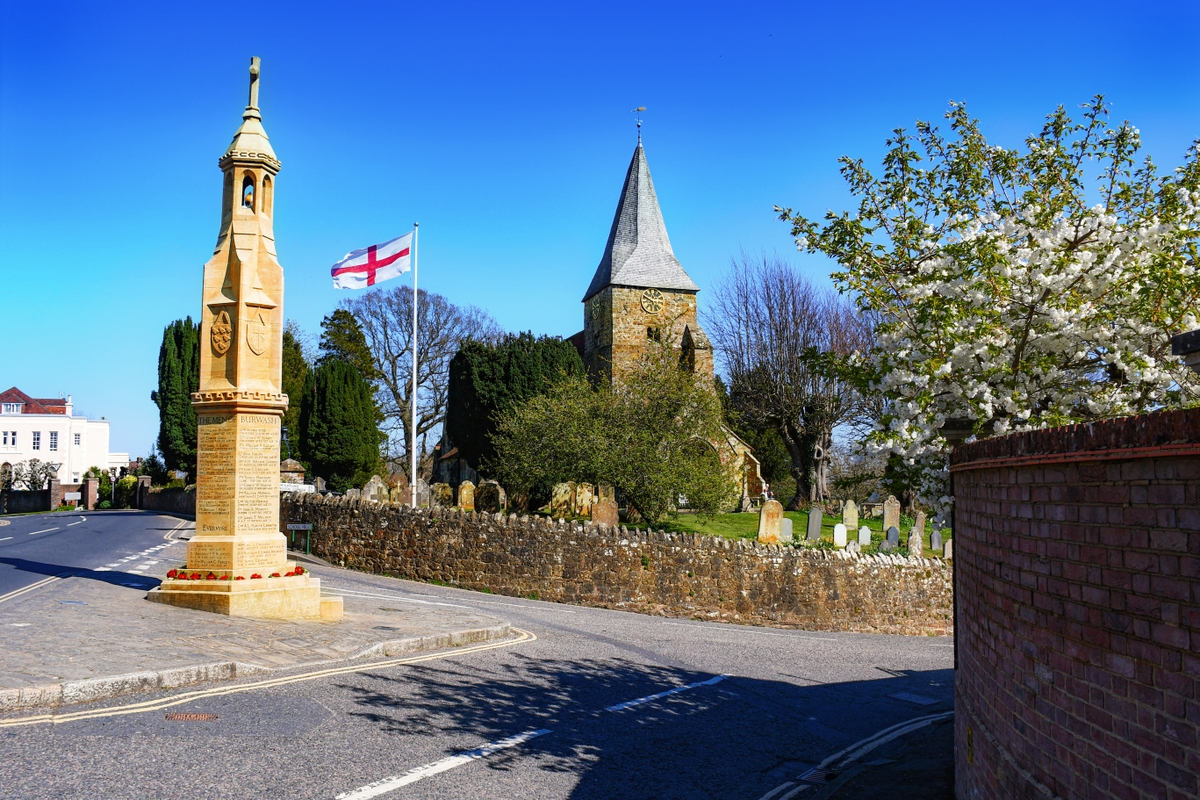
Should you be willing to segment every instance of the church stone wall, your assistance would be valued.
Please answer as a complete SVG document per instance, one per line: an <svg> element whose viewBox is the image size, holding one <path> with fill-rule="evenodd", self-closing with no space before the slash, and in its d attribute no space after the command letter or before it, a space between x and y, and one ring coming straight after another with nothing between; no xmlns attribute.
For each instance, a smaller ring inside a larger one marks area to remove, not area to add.
<svg viewBox="0 0 1200 800"><path fill-rule="evenodd" d="M652 335L657 335L678 345L682 340L685 326L698 332L696 293L660 290L664 306L656 313L649 313L641 304L646 288L610 286L594 295L585 305L585 364L590 372L620 379L623 374L627 374L641 357ZM695 369L698 373L711 376L713 372L713 358L711 348L705 347L696 350Z"/></svg>
<svg viewBox="0 0 1200 800"><path fill-rule="evenodd" d="M312 552L321 558L354 569L447 584L511 596L536 596L540 599L668 616L818 630L940 635L952 633L952 567L945 561L893 556L852 557L847 553L663 532L637 532L615 527L446 509L422 510L352 498L290 494L281 503L281 523L313 523Z"/></svg>

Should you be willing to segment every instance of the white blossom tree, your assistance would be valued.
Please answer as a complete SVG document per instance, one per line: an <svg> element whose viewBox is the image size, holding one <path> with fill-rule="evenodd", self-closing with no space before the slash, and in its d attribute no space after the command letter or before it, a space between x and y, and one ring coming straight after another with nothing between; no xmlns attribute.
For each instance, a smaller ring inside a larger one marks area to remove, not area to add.
<svg viewBox="0 0 1200 800"><path fill-rule="evenodd" d="M1200 236L1200 141L1187 152L1184 165L1162 176L1149 158L1139 161L1140 132L1128 123L1110 127L1102 96L1084 105L1079 123L1058 108L1018 152L990 144L962 105L950 104L948 136L929 123L917 122L915 137L898 128L890 139L879 178L858 160L842 157L841 172L860 201L856 213L827 213L821 222L777 206L781 219L791 223L798 249L836 259L835 283L878 319L875 348L855 359L855 370L866 387L884 394L886 409L867 445L892 453L914 482L919 500L943 514L947 509L949 429L980 437L1195 403L1200 384L1170 351L1170 335L1197 327L1200 305L1197 241Z"/></svg>

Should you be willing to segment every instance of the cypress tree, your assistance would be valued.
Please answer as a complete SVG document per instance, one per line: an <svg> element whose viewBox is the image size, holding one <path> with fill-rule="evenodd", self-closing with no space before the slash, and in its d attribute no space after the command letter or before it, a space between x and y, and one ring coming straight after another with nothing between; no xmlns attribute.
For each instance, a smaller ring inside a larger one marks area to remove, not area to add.
<svg viewBox="0 0 1200 800"><path fill-rule="evenodd" d="M446 433L464 459L477 469L487 466L496 455L491 439L496 426L496 415L516 404L544 393L564 378L583 376L584 368L579 353L570 342L557 337L542 336L535 338L531 332L508 334L496 345L468 339L450 362L449 369Z"/></svg>
<svg viewBox="0 0 1200 800"><path fill-rule="evenodd" d="M197 433L196 415L189 396L199 387L199 325L193 323L189 315L185 320L177 320L165 327L158 362L158 388L151 392L151 399L159 409L160 423L158 438L158 446L168 468L186 470L190 480L195 481L196 465Z"/></svg>
<svg viewBox="0 0 1200 800"><path fill-rule="evenodd" d="M348 362L369 381L374 380L377 374L374 360L361 325L353 314L345 309L337 309L331 314L324 317L321 324L322 330L319 346L322 353L321 360L339 359Z"/></svg>
<svg viewBox="0 0 1200 800"><path fill-rule="evenodd" d="M384 438L377 426L377 411L371 386L354 366L344 360L326 359L306 375L300 414L301 447L314 473L326 480L330 489L341 491L364 484L381 465L380 447Z"/></svg>
<svg viewBox="0 0 1200 800"><path fill-rule="evenodd" d="M302 397L307 376L311 370L305 358L299 341L293 333L290 324L283 334L282 365L282 390L289 398L289 407L282 420L282 426L287 428L291 457L304 463L303 451L301 447L300 420ZM280 459L288 457L288 448L281 439Z"/></svg>

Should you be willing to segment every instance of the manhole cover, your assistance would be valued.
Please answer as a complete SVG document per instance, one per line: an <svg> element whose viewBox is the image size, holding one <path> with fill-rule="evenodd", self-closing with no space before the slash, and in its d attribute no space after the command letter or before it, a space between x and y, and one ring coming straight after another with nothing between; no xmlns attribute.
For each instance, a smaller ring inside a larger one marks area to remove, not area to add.
<svg viewBox="0 0 1200 800"><path fill-rule="evenodd" d="M165 721L172 721L195 722L202 721L214 721L218 719L218 714L212 713L165 713Z"/></svg>

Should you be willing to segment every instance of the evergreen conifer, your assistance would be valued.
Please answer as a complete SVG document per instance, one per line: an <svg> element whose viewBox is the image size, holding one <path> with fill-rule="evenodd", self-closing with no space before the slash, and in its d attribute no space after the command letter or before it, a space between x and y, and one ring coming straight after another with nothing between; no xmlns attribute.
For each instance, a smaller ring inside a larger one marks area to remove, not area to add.
<svg viewBox="0 0 1200 800"><path fill-rule="evenodd" d="M158 388L151 392L151 399L159 409L160 423L158 438L158 447L168 468L186 470L191 481L195 481L196 467L197 431L196 415L191 403L191 394L199 389L199 324L193 323L189 315L185 320L176 320L165 328L159 354L158 371Z"/></svg>

